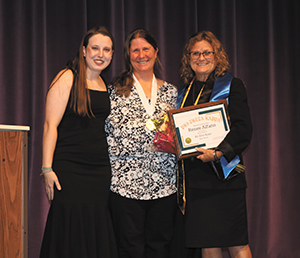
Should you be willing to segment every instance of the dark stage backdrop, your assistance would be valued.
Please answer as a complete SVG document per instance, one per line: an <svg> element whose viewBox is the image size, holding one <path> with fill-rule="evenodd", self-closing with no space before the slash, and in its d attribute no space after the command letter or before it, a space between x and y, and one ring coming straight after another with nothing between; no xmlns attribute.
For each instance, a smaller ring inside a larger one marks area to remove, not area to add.
<svg viewBox="0 0 300 258"><path fill-rule="evenodd" d="M300 135L300 85L298 75L300 68L300 0L277 1L267 0L240 1L236 0L183 0L113 0L109 1L93 0L27 0L0 0L0 124L27 125L31 127L29 140L29 257L34 258L38 256L45 221L49 206L45 196L43 182L40 176L42 138L45 97L49 83L58 71L63 68L67 60L73 58L77 51L82 37L86 30L96 25L104 25L113 33L116 43L115 53L112 65L103 75L108 82L123 69L122 48L126 35L134 29L141 27L148 29L157 39L160 49L159 54L165 70L164 78L177 86L181 85L179 74L180 61L184 45L190 35L201 30L211 30L223 43L231 61L233 74L246 82L254 129L253 139L244 156L247 169L248 188L247 192L250 244L254 258L291 258L300 257L300 204L299 189L300 175L298 166Z"/></svg>

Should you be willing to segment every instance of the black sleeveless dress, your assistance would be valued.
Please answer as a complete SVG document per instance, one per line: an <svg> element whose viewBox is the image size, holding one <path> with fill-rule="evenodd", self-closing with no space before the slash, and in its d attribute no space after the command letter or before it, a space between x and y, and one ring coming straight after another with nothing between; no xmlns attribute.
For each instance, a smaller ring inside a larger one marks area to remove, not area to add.
<svg viewBox="0 0 300 258"><path fill-rule="evenodd" d="M107 92L89 90L90 94L92 111L95 117L81 117L75 114L72 109L68 106L58 128L58 138L53 160L53 169L57 175L62 188L60 192L55 188L54 199L51 204L44 233L44 237L41 249L40 257L54 258L80 258L116 257L116 249L114 235L110 216L107 204L111 178L111 173L110 164L108 156L106 137L104 127L105 120L110 111L109 97Z"/></svg>

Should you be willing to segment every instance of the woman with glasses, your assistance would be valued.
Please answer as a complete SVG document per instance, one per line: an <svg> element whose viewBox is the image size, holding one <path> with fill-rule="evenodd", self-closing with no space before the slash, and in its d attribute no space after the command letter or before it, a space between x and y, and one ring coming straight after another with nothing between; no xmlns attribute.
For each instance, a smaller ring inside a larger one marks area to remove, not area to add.
<svg viewBox="0 0 300 258"><path fill-rule="evenodd" d="M186 202L182 207L184 214L185 245L188 249L189 257L199 257L201 248L202 258L218 258L223 256L221 248L228 247L231 257L237 257L248 258L252 256L248 243L246 202L245 190L246 186L244 167L242 161L242 153L250 143L252 132L252 127L245 86L241 80L228 73L229 65L227 56L221 44L214 34L208 31L203 31L190 38L185 47L182 62L182 71L181 76L184 82L183 87L179 90L177 102L178 108L226 99L228 104L228 112L230 120L230 131L215 149L196 148L198 156L180 161L179 172L185 179L184 189ZM223 173L227 168L226 163L234 166L228 177L224 180Z"/></svg>

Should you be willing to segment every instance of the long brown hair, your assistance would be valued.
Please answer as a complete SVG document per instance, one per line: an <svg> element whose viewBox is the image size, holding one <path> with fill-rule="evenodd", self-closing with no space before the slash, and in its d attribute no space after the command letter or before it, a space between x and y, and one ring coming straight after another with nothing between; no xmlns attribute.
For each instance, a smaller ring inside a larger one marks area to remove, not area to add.
<svg viewBox="0 0 300 258"><path fill-rule="evenodd" d="M185 46L183 53L183 57L181 63L181 77L185 83L189 83L195 76L195 72L191 69L190 64L190 54L191 50L196 43L200 41L204 40L211 44L214 52L216 63L216 67L214 73L215 78L222 75L227 71L228 71L230 67L228 57L221 43L212 32L208 31L203 31L191 36Z"/></svg>
<svg viewBox="0 0 300 258"><path fill-rule="evenodd" d="M107 36L111 39L112 43L112 50L114 50L114 40L112 35L105 27L101 26L97 26L87 31L82 40L78 51L73 61L68 61L65 72L69 69L73 71L73 81L72 88L70 94L70 106L74 111L74 112L80 116L90 116L90 115L94 116L91 109L91 104L89 92L87 88L86 74L86 70L87 66L83 52L83 47L87 47L90 38L97 34L102 34L103 36ZM51 84L49 89L50 89L57 80Z"/></svg>
<svg viewBox="0 0 300 258"><path fill-rule="evenodd" d="M124 45L123 55L124 59L125 69L121 74L113 79L112 84L115 88L116 92L118 95L127 97L130 95L131 89L133 85L133 79L132 75L133 71L133 67L130 60L130 49L131 43L133 39L142 38L146 40L149 44L151 44L155 51L158 50L158 46L155 39L147 30L143 29L136 29L129 34L126 39ZM157 55L154 66L154 73L162 73L162 66L159 59L158 54Z"/></svg>

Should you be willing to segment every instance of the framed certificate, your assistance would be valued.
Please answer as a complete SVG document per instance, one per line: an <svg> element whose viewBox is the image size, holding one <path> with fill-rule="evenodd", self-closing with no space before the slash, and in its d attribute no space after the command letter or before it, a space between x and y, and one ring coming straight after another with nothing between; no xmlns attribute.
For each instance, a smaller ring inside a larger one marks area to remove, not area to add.
<svg viewBox="0 0 300 258"><path fill-rule="evenodd" d="M219 100L221 101L210 102L193 106L184 107L179 109L169 110L168 115L171 129L176 147L176 153L179 160L198 155L199 154L195 149L195 147L202 147L208 149L216 148L222 140L223 140L230 130L230 124L227 107L227 100Z"/></svg>

